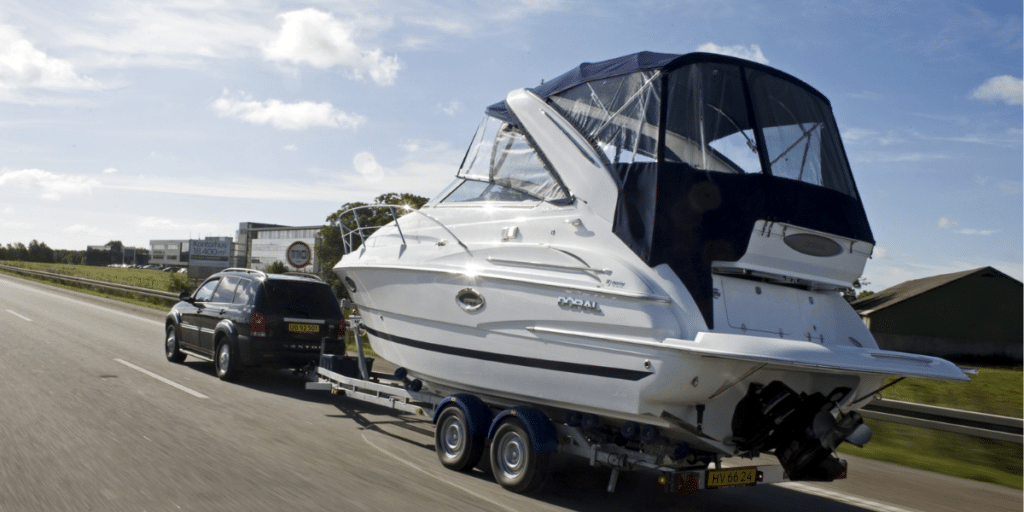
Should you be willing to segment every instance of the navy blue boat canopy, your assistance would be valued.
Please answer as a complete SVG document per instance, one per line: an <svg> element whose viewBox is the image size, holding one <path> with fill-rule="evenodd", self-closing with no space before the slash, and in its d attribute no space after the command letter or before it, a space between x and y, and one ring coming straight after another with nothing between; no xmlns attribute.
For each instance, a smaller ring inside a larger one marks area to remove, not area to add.
<svg viewBox="0 0 1024 512"><path fill-rule="evenodd" d="M680 55L644 52L595 63L586 63L531 90L559 111L606 158L605 166L618 182L619 190L613 230L648 265L668 264L692 292L710 327L711 323L711 266L714 261L735 262L744 256L756 220L781 222L870 243L874 242L827 97L803 82L774 68L732 57L703 53ZM520 124L501 101L486 109L486 115L514 131Z"/></svg>

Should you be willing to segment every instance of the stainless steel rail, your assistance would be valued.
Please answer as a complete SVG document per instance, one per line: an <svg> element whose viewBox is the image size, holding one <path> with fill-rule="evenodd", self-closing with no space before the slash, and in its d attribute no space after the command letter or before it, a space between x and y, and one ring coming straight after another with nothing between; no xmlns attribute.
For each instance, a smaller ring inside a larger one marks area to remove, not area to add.
<svg viewBox="0 0 1024 512"><path fill-rule="evenodd" d="M21 268L7 265L0 265L0 269L57 280L64 281L114 290L163 299L174 300L178 300L178 295L174 293L102 281L93 280L79 277Z"/></svg>
<svg viewBox="0 0 1024 512"><path fill-rule="evenodd" d="M900 401L875 398L859 412L866 418L887 421L985 438L1024 444L1024 419L1020 418L1001 416Z"/></svg>
<svg viewBox="0 0 1024 512"><path fill-rule="evenodd" d="M876 398L859 412L866 418L892 422L990 439L1024 444L1024 419L1020 418L1001 416L893 400ZM55 279L173 300L177 299L177 295L172 293L40 271L31 270L0 264L1 269Z"/></svg>

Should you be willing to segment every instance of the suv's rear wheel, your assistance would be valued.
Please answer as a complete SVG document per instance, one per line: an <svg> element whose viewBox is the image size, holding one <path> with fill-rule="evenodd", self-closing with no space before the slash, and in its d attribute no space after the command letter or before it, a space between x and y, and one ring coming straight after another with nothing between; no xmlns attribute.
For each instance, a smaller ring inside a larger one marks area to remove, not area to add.
<svg viewBox="0 0 1024 512"><path fill-rule="evenodd" d="M214 360L217 376L224 381L232 381L236 379L239 373L237 351L233 346L228 339L222 337L218 340L216 354Z"/></svg>
<svg viewBox="0 0 1024 512"><path fill-rule="evenodd" d="M186 357L186 354L182 353L179 348L175 329L173 325L168 325L167 327L165 341L165 354L168 361L176 363L180 363L184 361Z"/></svg>

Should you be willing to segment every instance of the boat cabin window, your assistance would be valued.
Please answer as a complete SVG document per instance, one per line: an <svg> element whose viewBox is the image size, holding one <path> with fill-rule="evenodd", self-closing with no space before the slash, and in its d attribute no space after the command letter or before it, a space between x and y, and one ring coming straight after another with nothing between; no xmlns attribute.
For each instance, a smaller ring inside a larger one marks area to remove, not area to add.
<svg viewBox="0 0 1024 512"><path fill-rule="evenodd" d="M464 159L457 176L463 181L440 202L446 203L476 201L556 201L568 199L568 195L563 187L545 165L539 154L519 128L493 117L485 116Z"/></svg>
<svg viewBox="0 0 1024 512"><path fill-rule="evenodd" d="M855 198L857 194L830 107L824 100L791 83L771 75L754 70L747 70L747 77L758 125L762 128L771 175L829 188Z"/></svg>
<svg viewBox="0 0 1024 512"><path fill-rule="evenodd" d="M617 168L622 165L657 161L658 123L660 107L660 71L642 71L589 82L576 86L551 97L552 104L583 134L604 154L608 162Z"/></svg>
<svg viewBox="0 0 1024 512"><path fill-rule="evenodd" d="M756 137L749 119L740 69L734 65L711 63L687 66L671 73L669 77L668 103L670 107L666 115L665 158L668 162L685 163L698 170L732 173L761 173L761 166L757 152Z"/></svg>

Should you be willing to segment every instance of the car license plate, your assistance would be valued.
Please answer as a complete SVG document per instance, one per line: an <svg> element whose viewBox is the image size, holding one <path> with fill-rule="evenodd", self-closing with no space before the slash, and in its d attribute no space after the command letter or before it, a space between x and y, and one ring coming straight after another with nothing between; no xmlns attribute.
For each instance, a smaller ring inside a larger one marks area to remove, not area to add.
<svg viewBox="0 0 1024 512"><path fill-rule="evenodd" d="M745 467L743 468L732 468L717 470L708 470L705 488L710 489L732 486L755 485L757 480L757 467Z"/></svg>
<svg viewBox="0 0 1024 512"><path fill-rule="evenodd" d="M288 331L291 333L319 333L320 328L319 325L313 324L306 324L288 323Z"/></svg>

